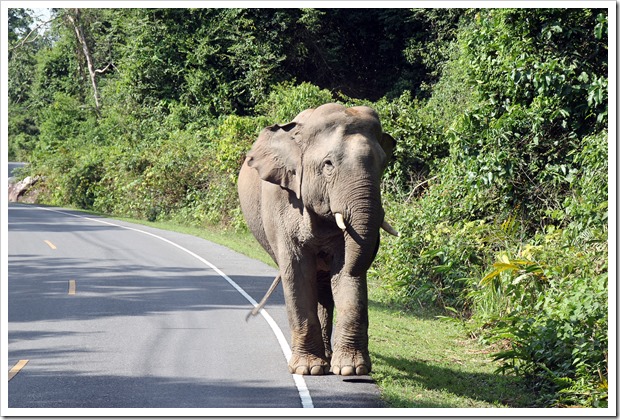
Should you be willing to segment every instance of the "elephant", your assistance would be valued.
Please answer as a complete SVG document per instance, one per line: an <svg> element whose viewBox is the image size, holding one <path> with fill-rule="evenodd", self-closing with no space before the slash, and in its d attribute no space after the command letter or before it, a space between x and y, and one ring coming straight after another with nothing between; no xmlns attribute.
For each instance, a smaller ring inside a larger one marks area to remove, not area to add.
<svg viewBox="0 0 620 420"><path fill-rule="evenodd" d="M278 266L278 274L268 295L281 280L291 335L291 355L288 365L289 373L304 375L321 375L331 372L338 375L366 375L372 370L368 348L368 307L367 272L378 251L380 227L394 235L399 235L385 220L381 199L380 180L397 143L389 134L383 133L377 111L365 106L347 107L333 102L300 112L290 123L272 125L263 129L247 154L238 176L238 191L242 213L251 232ZM337 312L333 350L331 342L335 307Z"/></svg>

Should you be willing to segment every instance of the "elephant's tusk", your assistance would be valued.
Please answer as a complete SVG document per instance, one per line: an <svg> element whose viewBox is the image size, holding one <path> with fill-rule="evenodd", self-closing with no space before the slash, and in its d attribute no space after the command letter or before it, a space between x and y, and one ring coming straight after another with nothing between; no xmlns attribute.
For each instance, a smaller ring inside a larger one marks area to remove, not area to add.
<svg viewBox="0 0 620 420"><path fill-rule="evenodd" d="M343 215L340 213L335 213L335 216L336 222L339 228L344 231L346 230L346 224L345 226Z"/></svg>
<svg viewBox="0 0 620 420"><path fill-rule="evenodd" d="M398 237L399 237L399 233L385 220L384 220L381 227L387 232L392 235Z"/></svg>

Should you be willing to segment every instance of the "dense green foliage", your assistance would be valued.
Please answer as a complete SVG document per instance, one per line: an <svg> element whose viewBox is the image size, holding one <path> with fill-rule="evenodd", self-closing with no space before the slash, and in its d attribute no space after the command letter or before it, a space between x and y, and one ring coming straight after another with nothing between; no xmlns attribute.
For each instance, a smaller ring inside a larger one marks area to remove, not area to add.
<svg viewBox="0 0 620 420"><path fill-rule="evenodd" d="M401 238L386 238L373 267L372 283L392 305L438 307L467 324L473 335L506 349L496 354L503 371L524 376L540 397L532 406L607 405L608 114L607 11L587 9L114 9L58 9L45 37L21 44L33 20L21 9L10 9L9 114L9 156L30 161L30 172L45 176L39 199L49 203L153 220L174 220L199 226L215 225L227 229L245 229L236 198L236 176L245 154L263 126L292 119L301 110L331 101L372 106L380 113L385 130L398 140L394 159L383 180L387 218L401 233ZM82 42L76 35L76 25L86 34Z"/></svg>

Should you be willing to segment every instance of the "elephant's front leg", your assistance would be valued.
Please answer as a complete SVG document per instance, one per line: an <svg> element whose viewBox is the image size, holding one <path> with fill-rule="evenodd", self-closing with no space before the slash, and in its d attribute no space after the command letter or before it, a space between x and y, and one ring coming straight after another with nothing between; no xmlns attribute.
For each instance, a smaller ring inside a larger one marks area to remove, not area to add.
<svg viewBox="0 0 620 420"><path fill-rule="evenodd" d="M289 361L289 372L304 375L321 375L329 372L329 364L326 357L320 322L317 313L318 300L316 278L316 263L313 258L290 258L291 263L284 267L280 268L290 329L292 334L292 355Z"/></svg>
<svg viewBox="0 0 620 420"><path fill-rule="evenodd" d="M331 370L334 374L347 375L367 375L371 370L371 363L368 348L368 304L366 280L366 276L355 277L340 273L334 280L333 290L335 305L338 315L336 325L334 352L331 359Z"/></svg>

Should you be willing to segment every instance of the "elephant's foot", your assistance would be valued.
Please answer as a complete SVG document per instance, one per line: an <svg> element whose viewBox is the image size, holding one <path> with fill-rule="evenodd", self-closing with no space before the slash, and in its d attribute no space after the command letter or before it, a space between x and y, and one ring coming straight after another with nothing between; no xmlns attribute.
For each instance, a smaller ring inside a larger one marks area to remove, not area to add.
<svg viewBox="0 0 620 420"><path fill-rule="evenodd" d="M306 375L320 375L327 374L330 368L329 363L323 359L313 355L300 355L294 353L289 362L289 372L293 374Z"/></svg>
<svg viewBox="0 0 620 420"><path fill-rule="evenodd" d="M333 355L331 361L331 372L337 375L347 376L356 375L367 375L371 370L371 364L369 355L358 350L349 350L344 349L340 350L336 350Z"/></svg>

